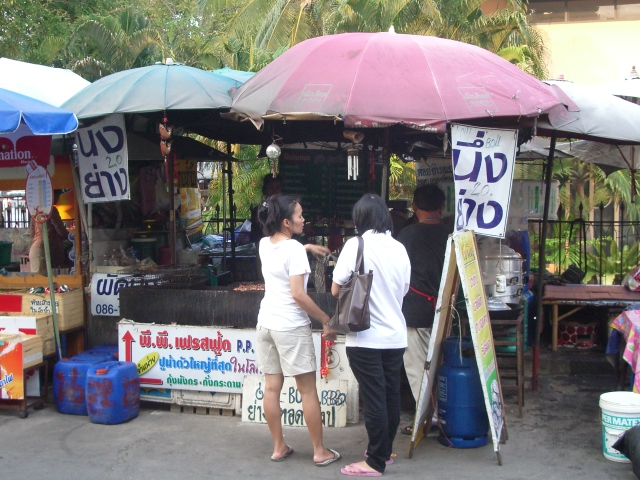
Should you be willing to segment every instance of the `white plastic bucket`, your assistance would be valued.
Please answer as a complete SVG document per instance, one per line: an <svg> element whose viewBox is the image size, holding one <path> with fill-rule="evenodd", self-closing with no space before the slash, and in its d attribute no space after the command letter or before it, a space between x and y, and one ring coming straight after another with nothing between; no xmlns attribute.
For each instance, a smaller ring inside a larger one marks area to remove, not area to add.
<svg viewBox="0 0 640 480"><path fill-rule="evenodd" d="M629 459L618 451L611 447L626 430L640 423L640 395L632 392L615 391L601 394L599 405L601 409L603 454L606 458L613 461L624 463L630 463Z"/></svg>

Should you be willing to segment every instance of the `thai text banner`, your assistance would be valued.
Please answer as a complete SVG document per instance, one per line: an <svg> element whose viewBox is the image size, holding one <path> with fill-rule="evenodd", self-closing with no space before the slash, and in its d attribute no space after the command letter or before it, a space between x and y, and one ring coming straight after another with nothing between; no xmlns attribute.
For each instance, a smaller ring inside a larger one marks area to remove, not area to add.
<svg viewBox="0 0 640 480"><path fill-rule="evenodd" d="M477 363L494 444L494 450L498 452L498 443L500 439L504 420L502 400L492 332L484 287L478 259L478 253L476 241L472 232L468 231L453 234L457 265L464 294L469 320L472 340Z"/></svg>
<svg viewBox="0 0 640 480"><path fill-rule="evenodd" d="M455 191L455 231L472 230L481 235L504 238L507 222L517 143L517 131L492 129L453 124L451 128L453 167Z"/></svg>
<svg viewBox="0 0 640 480"><path fill-rule="evenodd" d="M183 390L212 391L235 393L242 393L242 386L245 375L258 375L262 373L259 369L255 350L256 340L256 330L217 327L213 326L206 327L178 325L161 325L131 322L127 319L118 323L119 359L136 363L140 377L141 388L165 388ZM320 352L320 335L316 334L313 339L317 357Z"/></svg>
<svg viewBox="0 0 640 480"><path fill-rule="evenodd" d="M83 201L87 203L96 203L130 199L130 188L128 170L128 155L126 133L123 114L111 115L89 127L78 129L75 134L78 148L78 160Z"/></svg>
<svg viewBox="0 0 640 480"><path fill-rule="evenodd" d="M131 275L121 274L109 274L97 273L92 276L91 287L91 313L95 316L119 316L120 312L119 293L120 289L129 285L135 280Z"/></svg>

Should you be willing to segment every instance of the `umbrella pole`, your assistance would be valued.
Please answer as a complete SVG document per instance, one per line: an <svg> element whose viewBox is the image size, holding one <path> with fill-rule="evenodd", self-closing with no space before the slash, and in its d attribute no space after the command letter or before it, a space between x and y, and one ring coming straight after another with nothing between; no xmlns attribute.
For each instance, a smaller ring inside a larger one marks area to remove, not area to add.
<svg viewBox="0 0 640 480"><path fill-rule="evenodd" d="M165 159L168 163L167 167L168 173L168 183L170 204L169 221L170 226L169 235L169 244L171 252L171 264L176 266L176 229L175 206L174 172L174 158L168 154Z"/></svg>
<svg viewBox="0 0 640 480"><path fill-rule="evenodd" d="M50 246L49 242L47 220L42 225L42 231L46 265L51 309L51 313L53 322L54 332L58 356L58 360L62 359L61 343L57 315L57 307L55 299L55 292L52 274Z"/></svg>
<svg viewBox="0 0 640 480"><path fill-rule="evenodd" d="M236 216L235 218L236 212L234 208L234 200L233 196L234 192L233 187L233 179L232 160L227 161L228 177L229 210L230 225L231 253L231 264L235 274L236 272L236 241L235 236ZM226 147L227 155L231 156L231 144L227 142Z"/></svg>
<svg viewBox="0 0 640 480"><path fill-rule="evenodd" d="M554 131L551 139L545 175L545 195L542 226L539 242L538 275L536 287L537 310L535 328L532 373L532 389L535 391L539 389L540 342L540 328L542 324L543 308L542 300L543 290L543 273L545 270L545 261L546 239L548 222L552 172L556 141L556 135Z"/></svg>
<svg viewBox="0 0 640 480"><path fill-rule="evenodd" d="M388 199L389 173L390 155L390 149L389 145L390 143L389 134L390 136L389 128L384 129L384 143L382 151L382 155L383 165L381 183L381 198L386 202Z"/></svg>
<svg viewBox="0 0 640 480"><path fill-rule="evenodd" d="M76 222L82 227L80 228L76 227L76 253L75 270L76 274L86 273L90 279L93 269L93 263L91 226L88 220L87 208L82 196L82 190L78 172L79 167L78 160L78 148L76 144L72 145L72 176L73 180L77 211L79 212L80 222ZM88 242L88 258L86 272L83 272L82 265L82 231L86 231Z"/></svg>

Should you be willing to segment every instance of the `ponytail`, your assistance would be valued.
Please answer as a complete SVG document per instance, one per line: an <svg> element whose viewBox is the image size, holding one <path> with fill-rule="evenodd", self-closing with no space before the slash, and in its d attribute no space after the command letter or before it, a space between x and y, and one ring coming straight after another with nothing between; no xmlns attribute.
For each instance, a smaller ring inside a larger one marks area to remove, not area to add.
<svg viewBox="0 0 640 480"><path fill-rule="evenodd" d="M286 219L292 220L296 206L299 202L297 197L286 195L273 195L266 199L261 201L258 208L257 214L263 235L268 236L272 236L280 230L282 222Z"/></svg>

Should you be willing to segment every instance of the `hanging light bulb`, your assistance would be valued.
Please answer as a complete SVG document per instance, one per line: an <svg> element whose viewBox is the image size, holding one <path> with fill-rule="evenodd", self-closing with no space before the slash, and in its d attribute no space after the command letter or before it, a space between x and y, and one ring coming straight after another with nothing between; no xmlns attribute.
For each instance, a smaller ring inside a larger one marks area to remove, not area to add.
<svg viewBox="0 0 640 480"><path fill-rule="evenodd" d="M273 160L277 159L280 157L281 153L281 148L274 142L266 148L266 153L267 157Z"/></svg>
<svg viewBox="0 0 640 480"><path fill-rule="evenodd" d="M274 142L266 148L266 154L268 158L272 160L272 175L275 179L277 175L277 160L281 154L281 148Z"/></svg>

